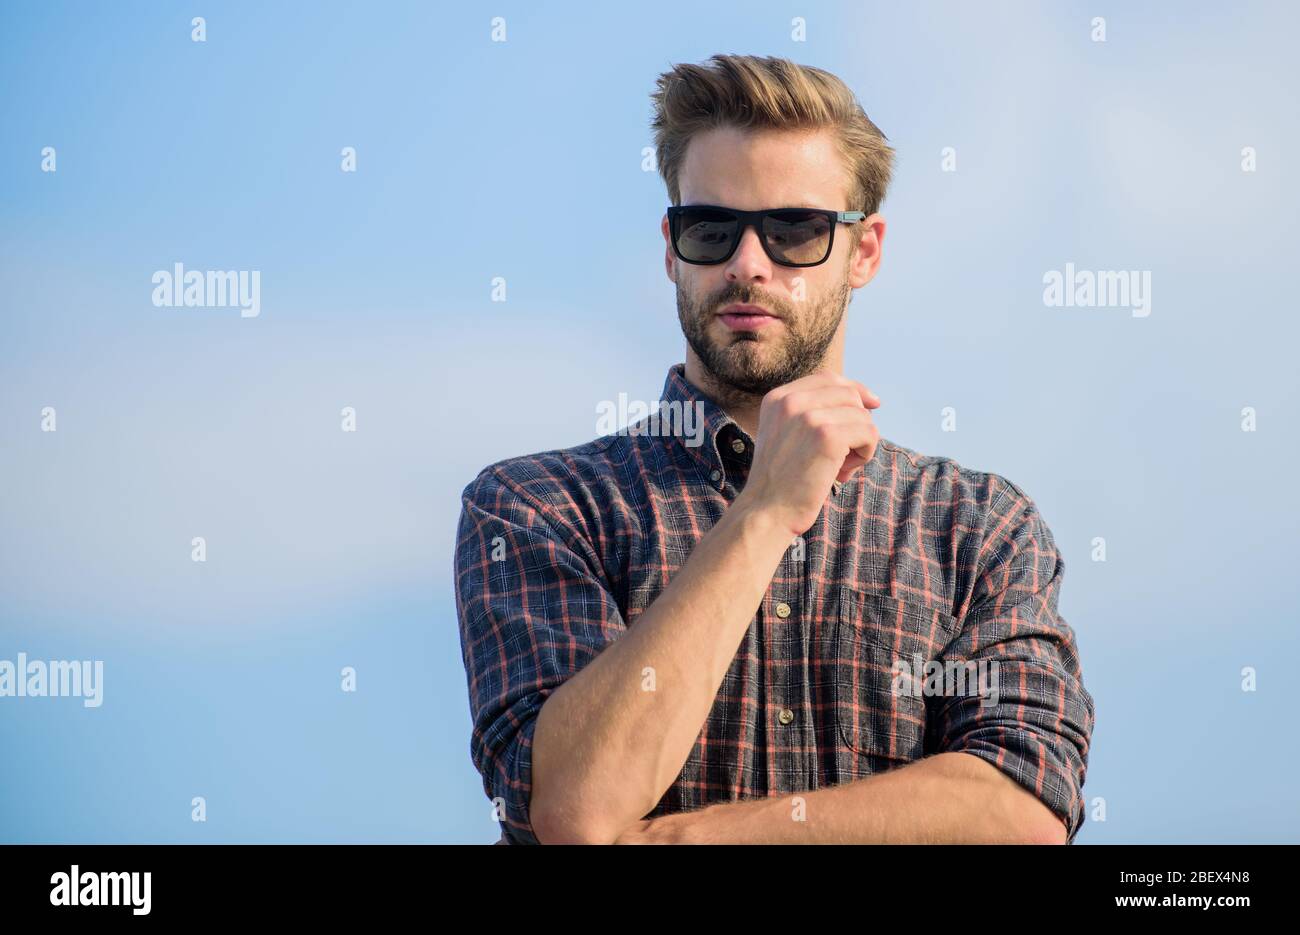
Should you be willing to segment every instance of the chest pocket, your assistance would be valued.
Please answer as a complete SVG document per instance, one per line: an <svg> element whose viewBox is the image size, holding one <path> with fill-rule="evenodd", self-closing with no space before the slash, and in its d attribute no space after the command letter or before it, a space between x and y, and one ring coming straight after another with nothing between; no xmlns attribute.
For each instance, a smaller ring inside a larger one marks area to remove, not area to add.
<svg viewBox="0 0 1300 935"><path fill-rule="evenodd" d="M919 759L926 751L926 698L917 689L927 662L939 659L960 628L955 619L933 607L888 596L841 589L833 619L830 667L834 712L841 740L853 752L874 759L874 769L885 769Z"/></svg>

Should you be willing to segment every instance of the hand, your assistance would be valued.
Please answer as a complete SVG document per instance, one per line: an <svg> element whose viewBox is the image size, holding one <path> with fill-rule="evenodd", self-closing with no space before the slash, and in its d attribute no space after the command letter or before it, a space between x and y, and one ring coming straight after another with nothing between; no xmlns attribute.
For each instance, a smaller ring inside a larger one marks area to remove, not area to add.
<svg viewBox="0 0 1300 935"><path fill-rule="evenodd" d="M793 537L803 534L818 518L833 481L845 481L856 469L871 460L879 443L880 433L873 423L870 410L881 406L881 400L864 385L835 374L815 373L771 390L761 401L754 457L745 487L737 501L769 514Z"/></svg>

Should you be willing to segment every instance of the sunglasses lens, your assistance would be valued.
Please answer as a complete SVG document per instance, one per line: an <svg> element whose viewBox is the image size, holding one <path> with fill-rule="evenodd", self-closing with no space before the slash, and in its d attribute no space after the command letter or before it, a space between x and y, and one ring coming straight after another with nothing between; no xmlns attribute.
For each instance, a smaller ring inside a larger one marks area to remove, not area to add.
<svg viewBox="0 0 1300 935"><path fill-rule="evenodd" d="M716 262L725 257L731 252L737 231L738 223L736 216L728 212L704 208L688 208L677 215L676 244L681 255L689 262L707 263Z"/></svg>
<svg viewBox="0 0 1300 935"><path fill-rule="evenodd" d="M771 253L780 262L795 265L816 264L822 262L829 252L831 237L831 225L826 215L807 211L790 210L772 212L765 219L763 225L764 238Z"/></svg>

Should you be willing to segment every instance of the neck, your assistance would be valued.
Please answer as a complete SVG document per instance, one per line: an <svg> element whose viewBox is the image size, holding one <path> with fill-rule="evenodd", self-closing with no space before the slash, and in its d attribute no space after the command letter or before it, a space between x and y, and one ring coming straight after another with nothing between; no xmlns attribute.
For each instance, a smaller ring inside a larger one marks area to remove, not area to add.
<svg viewBox="0 0 1300 935"><path fill-rule="evenodd" d="M741 391L721 381L714 379L710 373L706 371L696 355L688 349L685 365L685 376L690 383L697 387L732 418L750 437L756 437L758 418L762 397Z"/></svg>
<svg viewBox="0 0 1300 935"><path fill-rule="evenodd" d="M688 347L685 365L685 375L689 382L701 390L722 409L752 438L757 437L760 408L763 396L745 392L714 378L704 367L696 355ZM838 354L828 354L818 371L842 373L842 366Z"/></svg>
<svg viewBox="0 0 1300 935"><path fill-rule="evenodd" d="M750 438L758 438L758 411L763 402L763 394L754 395L720 380L715 380L688 345L686 349L686 379L699 388L742 428ZM840 330L816 371L826 373L844 374L844 321L840 322Z"/></svg>

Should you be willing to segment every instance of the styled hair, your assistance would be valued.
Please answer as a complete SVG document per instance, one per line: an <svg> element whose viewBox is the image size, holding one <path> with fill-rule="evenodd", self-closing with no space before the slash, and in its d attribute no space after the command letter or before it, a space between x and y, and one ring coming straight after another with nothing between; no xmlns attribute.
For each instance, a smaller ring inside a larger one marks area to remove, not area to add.
<svg viewBox="0 0 1300 935"><path fill-rule="evenodd" d="M672 205L681 204L680 173L689 141L699 132L726 126L740 129L833 130L850 177L848 210L862 210L869 215L878 211L891 179L894 151L842 80L827 71L780 58L718 54L711 57L705 65L680 64L659 76L652 98L654 105L653 129L658 171L664 180Z"/></svg>

